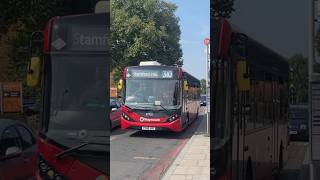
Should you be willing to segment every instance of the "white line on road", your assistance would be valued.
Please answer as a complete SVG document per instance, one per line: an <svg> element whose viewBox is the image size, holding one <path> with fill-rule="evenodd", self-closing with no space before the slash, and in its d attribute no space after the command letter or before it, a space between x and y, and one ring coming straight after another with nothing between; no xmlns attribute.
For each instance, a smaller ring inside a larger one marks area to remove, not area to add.
<svg viewBox="0 0 320 180"><path fill-rule="evenodd" d="M160 158L152 157L145 157L141 156L137 156L132 159L135 159L148 160L153 160L158 159Z"/></svg>

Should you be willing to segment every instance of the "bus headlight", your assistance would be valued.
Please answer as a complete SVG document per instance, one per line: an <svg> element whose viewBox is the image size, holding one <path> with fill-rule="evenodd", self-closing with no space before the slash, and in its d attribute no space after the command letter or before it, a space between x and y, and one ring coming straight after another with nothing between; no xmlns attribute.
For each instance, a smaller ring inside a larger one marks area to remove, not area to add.
<svg viewBox="0 0 320 180"><path fill-rule="evenodd" d="M38 167L39 165L39 170L41 177L44 177L44 179L61 180L65 179L65 178L54 170L40 155L39 158L39 162Z"/></svg>
<svg viewBox="0 0 320 180"><path fill-rule="evenodd" d="M131 121L131 118L124 113L122 113L122 116L125 120L130 121Z"/></svg>
<svg viewBox="0 0 320 180"><path fill-rule="evenodd" d="M47 175L49 178L50 179L54 179L55 175L55 172L51 169L47 171Z"/></svg>
<svg viewBox="0 0 320 180"><path fill-rule="evenodd" d="M41 159L39 159L39 169L42 174L46 173L48 169L48 165Z"/></svg>
<svg viewBox="0 0 320 180"><path fill-rule="evenodd" d="M177 119L178 117L178 115L176 114L172 116L167 119L167 122L171 122Z"/></svg>

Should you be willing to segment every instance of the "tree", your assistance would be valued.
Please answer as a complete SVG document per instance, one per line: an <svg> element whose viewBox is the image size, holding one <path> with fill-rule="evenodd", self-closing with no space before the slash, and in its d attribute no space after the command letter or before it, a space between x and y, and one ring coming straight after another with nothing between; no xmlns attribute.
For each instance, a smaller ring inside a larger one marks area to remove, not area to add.
<svg viewBox="0 0 320 180"><path fill-rule="evenodd" d="M289 64L290 68L292 71L290 74L290 84L292 84L295 90L295 93L293 93L297 96L295 97L297 104L309 102L308 101L308 62L307 58L299 54L295 55L289 59Z"/></svg>
<svg viewBox="0 0 320 180"><path fill-rule="evenodd" d="M113 62L113 67L117 67L118 70L116 71L114 81L118 80L123 68L130 65L137 65L141 61L146 61L150 60L159 62L166 65L181 64L182 51L179 42L181 32L178 23L179 20L174 13L177 8L174 4L161 0L111 0L111 49Z"/></svg>
<svg viewBox="0 0 320 180"><path fill-rule="evenodd" d="M0 10L3 14L0 17L0 34L4 35L7 34L8 30L14 30L16 35L8 40L9 47L9 51L8 55L9 59L8 70L8 76L9 80L21 80L24 85L24 94L28 94L28 92L34 92L34 91L25 86L27 64L31 55L29 47L30 41L30 37L33 31L39 31L43 30L46 23L49 19L55 16L60 16L72 14L76 14L93 12L95 4L98 0L54 0L50 1L42 0L31 0L29 1L13 0L1 1L0 6ZM35 48L39 48L38 52L41 52L42 48L41 46Z"/></svg>
<svg viewBox="0 0 320 180"><path fill-rule="evenodd" d="M201 79L200 81L201 85L201 94L206 94L206 80L205 79Z"/></svg>

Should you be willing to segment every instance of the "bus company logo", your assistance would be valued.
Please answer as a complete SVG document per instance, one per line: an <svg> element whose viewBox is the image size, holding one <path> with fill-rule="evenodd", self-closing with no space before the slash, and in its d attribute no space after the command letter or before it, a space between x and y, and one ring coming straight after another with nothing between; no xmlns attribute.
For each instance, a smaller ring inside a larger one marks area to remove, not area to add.
<svg viewBox="0 0 320 180"><path fill-rule="evenodd" d="M144 117L140 117L140 122L160 122L160 119L159 118L155 119L146 118Z"/></svg>
<svg viewBox="0 0 320 180"><path fill-rule="evenodd" d="M52 46L56 49L59 50L66 46L66 43L60 38L56 39L56 40L52 42Z"/></svg>

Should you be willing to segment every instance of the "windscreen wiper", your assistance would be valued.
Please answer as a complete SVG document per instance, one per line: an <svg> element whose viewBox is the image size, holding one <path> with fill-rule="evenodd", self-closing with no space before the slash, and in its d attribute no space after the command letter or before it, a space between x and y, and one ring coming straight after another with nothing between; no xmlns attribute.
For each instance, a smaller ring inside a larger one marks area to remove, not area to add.
<svg viewBox="0 0 320 180"><path fill-rule="evenodd" d="M102 145L107 146L110 144L104 143L95 143L89 142L85 142L81 144L67 149L55 155L56 159L61 159L63 156L73 152L79 149L88 145Z"/></svg>
<svg viewBox="0 0 320 180"><path fill-rule="evenodd" d="M159 106L169 114L171 113L164 107L160 104ZM154 106L155 106L155 105L154 104Z"/></svg>

